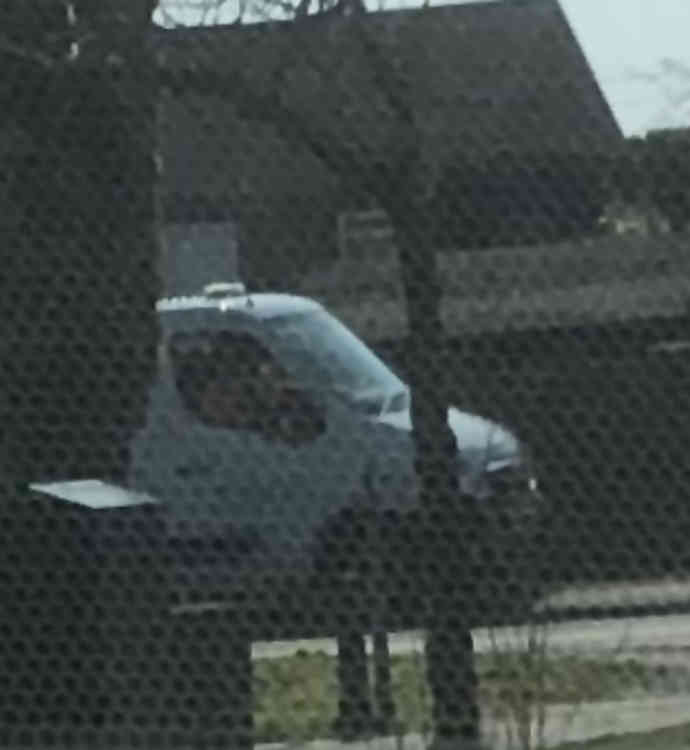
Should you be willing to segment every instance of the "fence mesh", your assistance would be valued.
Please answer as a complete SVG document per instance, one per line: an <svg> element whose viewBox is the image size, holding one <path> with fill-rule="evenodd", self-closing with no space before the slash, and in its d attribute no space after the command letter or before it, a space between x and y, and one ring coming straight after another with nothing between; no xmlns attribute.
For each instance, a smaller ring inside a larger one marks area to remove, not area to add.
<svg viewBox="0 0 690 750"><path fill-rule="evenodd" d="M140 0L9 0L0 12L0 152L1 542L0 733L5 747L248 747L255 744L396 737L440 749L541 745L548 706L639 695L640 685L616 677L615 656L547 655L535 633L593 615L608 624L649 615L681 617L690 570L688 481L690 130L676 127L630 138L621 126L559 1L533 0L374 10L352 0L288 3L255 0L161 5ZM525 647L495 645L511 630L525 635ZM488 720L516 731L489 736ZM645 682L654 666L638 660Z"/></svg>

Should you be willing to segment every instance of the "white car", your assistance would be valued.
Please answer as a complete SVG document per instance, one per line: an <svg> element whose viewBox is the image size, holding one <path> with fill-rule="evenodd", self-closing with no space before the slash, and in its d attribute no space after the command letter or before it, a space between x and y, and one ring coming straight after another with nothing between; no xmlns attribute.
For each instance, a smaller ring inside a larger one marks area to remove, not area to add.
<svg viewBox="0 0 690 750"><path fill-rule="evenodd" d="M247 294L241 285L215 284L196 296L160 300L157 306L161 329L157 378L151 389L147 422L131 445L131 463L127 487L116 487L97 480L36 483L32 489L87 507L98 513L143 513L155 522L160 545L173 545L170 606L176 613L229 606L234 594L250 594L282 580L294 591L314 581L333 549L333 539L340 538L347 552L348 535L356 533L353 519L386 517L393 527L404 528L419 512L408 386L360 340L316 301L286 294ZM463 492L480 500L501 530L507 516L517 524L533 520L541 505L535 477L525 448L508 429L481 417L450 407L447 419L457 439L459 480ZM356 573L356 559L349 569L339 569L344 581Z"/></svg>

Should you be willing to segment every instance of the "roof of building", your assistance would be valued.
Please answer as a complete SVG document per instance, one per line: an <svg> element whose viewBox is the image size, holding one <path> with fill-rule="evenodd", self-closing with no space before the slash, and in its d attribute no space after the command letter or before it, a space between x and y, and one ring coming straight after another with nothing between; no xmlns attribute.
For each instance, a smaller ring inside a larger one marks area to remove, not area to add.
<svg viewBox="0 0 690 750"><path fill-rule="evenodd" d="M281 135L280 118L260 117L251 122L238 115L237 74L255 92L275 87L274 76L282 76L281 90L284 100L318 125L333 129L349 117L374 150L386 148L396 136L388 93L381 84L380 67L362 45L362 28L369 33L385 56L403 67L408 83L407 95L430 152L442 157L458 149L475 156L503 149L531 152L541 149L606 149L622 139L619 127L557 0L523 0L519 2L486 2L371 13L359 18L330 15L308 18L303 22L163 30L155 34L160 64L182 83L174 96L163 97L160 110L166 191L199 196L213 196L245 188L295 191L295 174L303 187L324 168L307 148L301 153ZM203 85L211 72L217 77L215 91Z"/></svg>

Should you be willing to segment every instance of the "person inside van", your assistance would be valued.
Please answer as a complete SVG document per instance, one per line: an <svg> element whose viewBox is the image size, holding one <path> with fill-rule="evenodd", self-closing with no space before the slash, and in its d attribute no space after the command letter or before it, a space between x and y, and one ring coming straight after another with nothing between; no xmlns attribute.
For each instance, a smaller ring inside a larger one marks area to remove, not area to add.
<svg viewBox="0 0 690 750"><path fill-rule="evenodd" d="M325 430L325 423L320 411L268 349L250 335L224 332L212 337L199 337L204 346L193 347L177 358L177 383L187 407L205 424L214 428L255 431L270 439L295 444L314 439Z"/></svg>

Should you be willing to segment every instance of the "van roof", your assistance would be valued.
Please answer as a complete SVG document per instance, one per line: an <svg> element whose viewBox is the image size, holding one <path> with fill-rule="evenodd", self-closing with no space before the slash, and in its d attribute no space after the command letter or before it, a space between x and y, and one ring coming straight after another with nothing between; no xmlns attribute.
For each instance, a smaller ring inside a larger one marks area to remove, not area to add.
<svg viewBox="0 0 690 750"><path fill-rule="evenodd" d="M198 295L163 298L157 302L156 308L159 313L179 312L201 310L217 310L222 313L235 312L257 319L268 319L289 314L296 314L319 310L322 306L317 302L308 298L282 293L260 293L256 294L233 295L225 297L211 297L204 295Z"/></svg>

